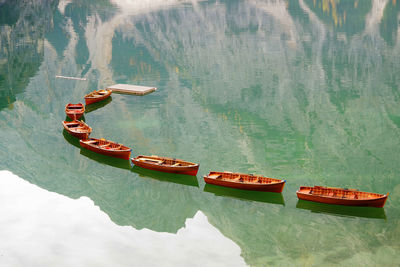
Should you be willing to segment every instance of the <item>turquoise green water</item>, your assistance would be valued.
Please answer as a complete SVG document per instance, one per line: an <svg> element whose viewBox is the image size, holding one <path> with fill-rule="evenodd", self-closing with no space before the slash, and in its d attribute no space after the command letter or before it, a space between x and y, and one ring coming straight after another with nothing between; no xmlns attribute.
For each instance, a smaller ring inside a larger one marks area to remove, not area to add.
<svg viewBox="0 0 400 267"><path fill-rule="evenodd" d="M240 255L246 264L253 266L277 265L282 266L350 265L395 266L400 263L400 157L400 5L394 1L303 1L91 1L55 2L41 1L29 4L20 1L0 3L0 170L8 170L40 188L74 199L87 197L118 226L175 234L200 210L212 226L240 247ZM180 158L201 164L197 177L179 177L131 167L129 163L81 150L77 141L63 132L61 121L65 118L64 105L69 102L81 102L85 93L115 83L124 83L154 86L159 90L143 97L113 93L112 100L90 108L83 118L93 129L92 136L116 141L133 148L133 156L154 154ZM298 201L295 193L300 185L322 185L356 188L366 192L391 193L384 209L337 207ZM211 170L237 171L287 179L283 194L245 192L206 185L201 177ZM0 237L11 228L12 222L4 218L0 223ZM56 79L55 75L86 77L86 81ZM174 254L166 254L164 263L173 262ZM145 250L153 251L158 245L146 243ZM46 228L46 224L32 223L38 229ZM20 221L27 211L20 207ZM29 230L17 229L16 236ZM11 257L9 251L1 251L5 257ZM58 255L47 255L56 262ZM193 244L192 254L199 249Z"/></svg>

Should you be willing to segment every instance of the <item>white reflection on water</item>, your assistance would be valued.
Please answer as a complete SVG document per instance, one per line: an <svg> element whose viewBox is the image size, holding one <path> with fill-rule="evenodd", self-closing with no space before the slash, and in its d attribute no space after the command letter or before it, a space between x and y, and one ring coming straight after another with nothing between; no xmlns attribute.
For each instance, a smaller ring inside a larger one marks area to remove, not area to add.
<svg viewBox="0 0 400 267"><path fill-rule="evenodd" d="M155 266L241 266L246 264L240 256L241 251L238 245L224 236L208 222L207 217L199 210L193 219L187 219L185 227L180 229L177 234L161 233L145 229L139 230L126 226L117 226L89 199L84 197L77 200L73 200L61 195L47 191L29 183L8 171L0 171L0 239L7 242L0 242L0 265L5 266Z"/></svg>

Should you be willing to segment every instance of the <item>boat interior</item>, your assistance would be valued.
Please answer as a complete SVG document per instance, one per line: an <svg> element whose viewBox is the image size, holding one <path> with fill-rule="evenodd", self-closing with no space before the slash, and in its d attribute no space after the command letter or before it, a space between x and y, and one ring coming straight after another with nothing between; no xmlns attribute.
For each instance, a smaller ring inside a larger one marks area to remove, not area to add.
<svg viewBox="0 0 400 267"><path fill-rule="evenodd" d="M88 132L89 130L89 128L87 127L78 127L71 129L76 132Z"/></svg>
<svg viewBox="0 0 400 267"><path fill-rule="evenodd" d="M72 129L71 129L72 131L81 132L86 132L90 130L90 128L86 126L78 126L80 127L75 127Z"/></svg>
<svg viewBox="0 0 400 267"><path fill-rule="evenodd" d="M76 128L80 126L80 124L78 123L74 123L76 122L68 123L68 122L64 124L69 128Z"/></svg>
<svg viewBox="0 0 400 267"><path fill-rule="evenodd" d="M354 189L350 189L330 188L321 187L315 186L317 187L304 187L299 191L313 195L325 196L329 197L345 199L370 199L382 197L384 195L374 193L362 192L358 191Z"/></svg>
<svg viewBox="0 0 400 267"><path fill-rule="evenodd" d="M72 110L79 110L84 108L81 106L68 106L67 109Z"/></svg>
<svg viewBox="0 0 400 267"><path fill-rule="evenodd" d="M100 91L95 91L90 93L87 95L85 96L88 97L94 97L103 96L107 94L109 92L105 90L98 90Z"/></svg>
<svg viewBox="0 0 400 267"><path fill-rule="evenodd" d="M76 122L65 122L66 127L72 131L76 132L80 132L89 131L92 129L89 126L82 123Z"/></svg>
<svg viewBox="0 0 400 267"><path fill-rule="evenodd" d="M191 166L195 165L195 164L188 162L187 162L180 160L169 158L165 158L153 156L149 157L148 156L144 157L145 156L139 156L137 159L137 160L151 163L160 165L173 166Z"/></svg>
<svg viewBox="0 0 400 267"><path fill-rule="evenodd" d="M103 149L118 150L126 150L130 149L126 147L120 144L119 144L105 140L86 140L88 141L83 141L84 143L96 146Z"/></svg>
<svg viewBox="0 0 400 267"><path fill-rule="evenodd" d="M209 178L216 179L226 180L230 181L248 183L268 184L273 183L282 182L282 180L271 178L254 175L249 174L245 174L226 172L211 172L208 176Z"/></svg>

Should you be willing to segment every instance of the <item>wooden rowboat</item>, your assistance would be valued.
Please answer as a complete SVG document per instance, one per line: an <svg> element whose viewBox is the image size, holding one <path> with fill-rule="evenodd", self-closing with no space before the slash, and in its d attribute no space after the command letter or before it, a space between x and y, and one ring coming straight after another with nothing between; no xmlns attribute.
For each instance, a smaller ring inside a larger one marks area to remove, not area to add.
<svg viewBox="0 0 400 267"><path fill-rule="evenodd" d="M141 155L131 159L132 163L140 167L153 170L170 173L175 173L180 174L191 175L195 176L198 172L199 164L188 162L183 160L165 157L161 157L153 155L151 156L145 156Z"/></svg>
<svg viewBox="0 0 400 267"><path fill-rule="evenodd" d="M131 151L132 149L123 145L119 144L115 142L104 139L89 138L89 139L84 140L80 140L80 143L81 147L85 148L94 152L105 155L124 159L129 160Z"/></svg>
<svg viewBox="0 0 400 267"><path fill-rule="evenodd" d="M85 110L84 106L82 103L74 104L68 103L65 107L65 111L67 116L73 120L78 120L83 114Z"/></svg>
<svg viewBox="0 0 400 267"><path fill-rule="evenodd" d="M88 94L84 97L86 105L87 105L101 101L107 98L111 95L112 91L110 90L100 90L96 91L96 90Z"/></svg>
<svg viewBox="0 0 400 267"><path fill-rule="evenodd" d="M265 177L257 175L237 173L227 172L211 172L207 175L203 177L206 183L211 184L228 187L239 189L258 191L273 192L281 193L284 187L286 180L282 180L278 179Z"/></svg>
<svg viewBox="0 0 400 267"><path fill-rule="evenodd" d="M92 131L92 128L88 126L85 122L76 120L70 122L64 121L62 122L64 129L70 134L80 139L88 139L89 136Z"/></svg>
<svg viewBox="0 0 400 267"><path fill-rule="evenodd" d="M338 188L317 186L311 187L301 186L299 190L296 192L299 199L330 204L340 205L357 206L379 207L380 208L384 206L386 201L389 194L385 195L374 193L364 192L353 189Z"/></svg>

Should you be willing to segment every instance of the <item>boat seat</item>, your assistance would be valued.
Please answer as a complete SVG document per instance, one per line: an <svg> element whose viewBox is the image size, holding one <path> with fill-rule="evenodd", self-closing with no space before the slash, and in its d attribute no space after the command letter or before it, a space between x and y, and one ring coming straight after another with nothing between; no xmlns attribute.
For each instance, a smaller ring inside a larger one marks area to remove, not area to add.
<svg viewBox="0 0 400 267"><path fill-rule="evenodd" d="M101 145L99 146L100 148L104 148L110 145L109 143L107 144Z"/></svg>
<svg viewBox="0 0 400 267"><path fill-rule="evenodd" d="M217 179L221 179L222 177L222 175L220 174L213 174L209 175L210 178Z"/></svg>
<svg viewBox="0 0 400 267"><path fill-rule="evenodd" d="M181 166L181 163L176 163L171 166Z"/></svg>
<svg viewBox="0 0 400 267"><path fill-rule="evenodd" d="M147 158L140 158L137 160L142 161L148 161L153 163L160 164L164 162L165 161L155 159Z"/></svg>
<svg viewBox="0 0 400 267"><path fill-rule="evenodd" d="M84 142L87 144L93 144L99 141L94 140L91 140L89 141Z"/></svg>

